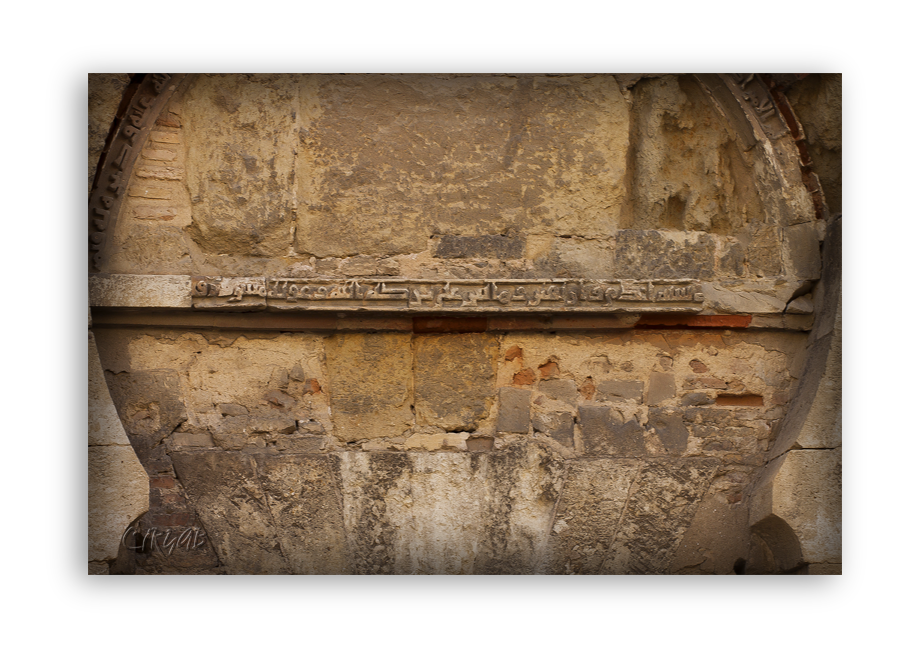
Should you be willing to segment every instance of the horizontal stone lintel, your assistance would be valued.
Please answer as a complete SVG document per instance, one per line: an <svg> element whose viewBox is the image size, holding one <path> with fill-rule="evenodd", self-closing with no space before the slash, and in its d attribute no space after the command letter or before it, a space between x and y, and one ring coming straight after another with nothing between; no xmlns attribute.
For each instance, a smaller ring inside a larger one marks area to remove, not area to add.
<svg viewBox="0 0 901 667"><path fill-rule="evenodd" d="M440 281L396 278L312 279L257 277L215 277L176 275L99 275L89 277L91 305L97 318L98 310L106 311L95 324L103 325L114 320L125 326L154 321L163 326L195 326L216 328L306 330L362 330L431 332L466 331L614 329L657 326L809 330L814 315L793 316L771 312L720 310L704 296L711 291L711 284L691 280L465 279ZM743 289L766 289L768 285L752 285ZM173 317L174 313L191 313L193 317Z"/></svg>

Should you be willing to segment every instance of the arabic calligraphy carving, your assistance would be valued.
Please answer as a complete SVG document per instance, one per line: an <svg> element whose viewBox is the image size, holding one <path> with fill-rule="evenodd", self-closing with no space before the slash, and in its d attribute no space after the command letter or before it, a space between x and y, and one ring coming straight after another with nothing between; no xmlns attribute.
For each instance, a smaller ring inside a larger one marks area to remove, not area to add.
<svg viewBox="0 0 901 667"><path fill-rule="evenodd" d="M701 311L704 299L699 282L689 280L516 280L512 279L435 281L399 279L351 279L343 281L283 278L222 278L196 277L192 280L193 307L265 307L271 310L356 310L529 312L534 311L604 311L608 312L647 311Z"/></svg>

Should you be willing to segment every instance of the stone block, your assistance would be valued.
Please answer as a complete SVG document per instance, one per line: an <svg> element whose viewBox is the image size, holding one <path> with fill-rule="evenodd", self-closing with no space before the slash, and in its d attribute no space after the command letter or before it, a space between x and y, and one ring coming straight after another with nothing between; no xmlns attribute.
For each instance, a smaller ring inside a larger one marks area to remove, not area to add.
<svg viewBox="0 0 901 667"><path fill-rule="evenodd" d="M646 463L635 480L617 532L601 570L604 574L663 574L668 572L675 556L676 550L698 509L702 498L718 468L716 459L686 459L653 460Z"/></svg>
<svg viewBox="0 0 901 667"><path fill-rule="evenodd" d="M342 260L339 264L339 272L349 276L370 276L379 274L379 269L376 257L360 255Z"/></svg>
<svg viewBox="0 0 901 667"><path fill-rule="evenodd" d="M644 431L635 418L626 420L619 411L611 407L592 405L581 405L579 409L579 419L586 456L635 457L643 456L647 453L644 442Z"/></svg>
<svg viewBox="0 0 901 667"><path fill-rule="evenodd" d="M508 387L501 387L498 392L499 399L496 429L498 433L528 433L530 421L531 390Z"/></svg>
<svg viewBox="0 0 901 667"><path fill-rule="evenodd" d="M251 417L247 423L248 432L255 433L288 434L294 433L297 429L297 425L295 420L289 417Z"/></svg>
<svg viewBox="0 0 901 667"><path fill-rule="evenodd" d="M710 397L705 393L701 392L693 392L685 395L682 399L681 404L686 407L697 406L710 405L714 403L714 399Z"/></svg>
<svg viewBox="0 0 901 667"><path fill-rule="evenodd" d="M716 243L712 235L704 233L623 230L616 233L615 268L616 278L635 279L649 278L670 279L696 279L709 280L715 276L715 259Z"/></svg>
<svg viewBox="0 0 901 667"><path fill-rule="evenodd" d="M126 444L88 448L89 561L107 561L117 557L120 541L128 525L149 509L149 479L133 449Z"/></svg>
<svg viewBox="0 0 901 667"><path fill-rule="evenodd" d="M159 149L145 149L142 153L142 155L145 159L163 161L172 161L176 159L176 152L171 150Z"/></svg>
<svg viewBox="0 0 901 667"><path fill-rule="evenodd" d="M279 534L258 475L256 463L245 453L207 450L194 452L173 452L172 458L177 476L194 505L216 555L229 574L290 574L291 569L280 543Z"/></svg>
<svg viewBox="0 0 901 667"><path fill-rule="evenodd" d="M645 399L646 404L654 406L659 405L675 397L676 393L675 375L667 373L652 372L649 379L647 393Z"/></svg>
<svg viewBox="0 0 901 667"><path fill-rule="evenodd" d="M467 451L466 444L468 433L439 433L437 434L415 434L406 440L403 447L408 450L418 450L433 451L448 450Z"/></svg>
<svg viewBox="0 0 901 667"><path fill-rule="evenodd" d="M687 448L689 432L683 421L681 413L672 413L659 408L650 408L648 418L648 427L654 430L668 454L677 455L684 453Z"/></svg>
<svg viewBox="0 0 901 667"><path fill-rule="evenodd" d="M552 399L561 401L574 407L577 403L579 395L578 388L573 380L563 379L556 379L554 380L542 380L539 384L538 388L540 392ZM516 378L514 376L514 383Z"/></svg>
<svg viewBox="0 0 901 667"><path fill-rule="evenodd" d="M187 419L187 412L182 396L182 390L177 372L173 370L153 370L111 374L107 376L110 393L121 417L123 426L140 460L145 464L162 454L157 445Z"/></svg>
<svg viewBox="0 0 901 667"><path fill-rule="evenodd" d="M841 448L817 450L791 450L785 456L785 460L774 479L772 495L772 512L788 523L799 539L804 560L809 563L837 563L842 561L842 475Z"/></svg>
<svg viewBox="0 0 901 667"><path fill-rule="evenodd" d="M595 574L600 572L608 550L615 536L617 526L628 497L629 489L640 469L641 461L608 459L582 460L577 459L569 466L548 543L548 574Z"/></svg>
<svg viewBox="0 0 901 667"><path fill-rule="evenodd" d="M562 483L563 461L536 442L525 438L500 450L482 453L438 452L338 452L344 512L344 526L355 547L356 572L360 574L534 574L540 570L554 508Z"/></svg>
<svg viewBox="0 0 901 667"><path fill-rule="evenodd" d="M412 425L412 401L411 372L413 364L410 334L383 333L376 336L359 333L347 333L330 336L325 342L332 414L336 437L349 442L371 438L400 436Z"/></svg>
<svg viewBox="0 0 901 667"><path fill-rule="evenodd" d="M293 453L314 452L318 453L324 451L328 444L328 438L322 435L317 435L301 433L286 435L280 435L276 436L274 441L276 450L280 452Z"/></svg>
<svg viewBox="0 0 901 667"><path fill-rule="evenodd" d="M224 416L243 416L248 415L248 409L242 405L230 403L224 403L219 405L220 413Z"/></svg>
<svg viewBox="0 0 901 667"><path fill-rule="evenodd" d="M782 313L786 306L785 300L776 296L754 292L728 290L710 283L702 284L702 290L709 307L724 313L759 314Z"/></svg>
<svg viewBox="0 0 901 667"><path fill-rule="evenodd" d="M436 426L447 431L473 431L479 421L487 417L490 403L495 391L495 362L498 352L496 338L490 334L417 335L413 340L413 350L415 358L414 375L416 421L420 425Z"/></svg>
<svg viewBox="0 0 901 667"><path fill-rule="evenodd" d="M171 435L169 449L175 451L186 449L204 449L214 447L213 438L209 433L196 434L177 432Z"/></svg>
<svg viewBox="0 0 901 667"><path fill-rule="evenodd" d="M150 134L150 140L157 143L161 143L176 144L180 143L180 137L178 132L170 132L152 131Z"/></svg>
<svg viewBox="0 0 901 667"><path fill-rule="evenodd" d="M89 344L88 351L89 362L88 387L88 407L89 411L88 432L88 444L93 446L100 445L131 445L110 394L102 367L93 333L89 332L88 337Z"/></svg>
<svg viewBox="0 0 901 667"><path fill-rule="evenodd" d="M135 174L138 178L142 178L158 180L183 180L185 175L184 169L178 167L158 166L147 166L135 168Z"/></svg>
<svg viewBox="0 0 901 667"><path fill-rule="evenodd" d="M108 276L89 276L89 285L90 305L94 307L159 308L191 308L191 277L186 275L151 276L143 275L110 275Z"/></svg>
<svg viewBox="0 0 901 667"><path fill-rule="evenodd" d="M445 236L441 238L435 251L435 258L480 258L513 259L522 258L525 244L522 238L497 235L485 235L483 236Z"/></svg>
<svg viewBox="0 0 901 667"><path fill-rule="evenodd" d="M486 436L470 436L465 443L469 452L481 452L492 451L494 444L494 438Z"/></svg>
<svg viewBox="0 0 901 667"><path fill-rule="evenodd" d="M129 196L134 197L148 199L153 199L168 200L172 198L172 190L165 188L157 188L140 185L132 185L129 190Z"/></svg>
<svg viewBox="0 0 901 667"><path fill-rule="evenodd" d="M174 207L146 206L135 206L133 210L133 214L136 219L147 220L152 220L167 221L172 220L176 217L178 210Z"/></svg>
<svg viewBox="0 0 901 667"><path fill-rule="evenodd" d="M532 418L532 426L535 432L545 434L562 445L568 448L574 448L574 417L568 412L536 412Z"/></svg>
<svg viewBox="0 0 901 667"><path fill-rule="evenodd" d="M797 280L819 280L821 273L821 262L820 245L815 223L805 223L784 228L785 239L788 249L788 263L794 275Z"/></svg>
<svg viewBox="0 0 901 667"><path fill-rule="evenodd" d="M279 547L292 574L353 574L353 559L345 537L341 504L336 476L335 459L325 455L301 455L276 456L254 455L261 492L265 494L272 517Z"/></svg>
<svg viewBox="0 0 901 667"><path fill-rule="evenodd" d="M603 401L635 400L641 402L644 389L644 383L640 381L616 380L599 381L596 386L596 401Z"/></svg>

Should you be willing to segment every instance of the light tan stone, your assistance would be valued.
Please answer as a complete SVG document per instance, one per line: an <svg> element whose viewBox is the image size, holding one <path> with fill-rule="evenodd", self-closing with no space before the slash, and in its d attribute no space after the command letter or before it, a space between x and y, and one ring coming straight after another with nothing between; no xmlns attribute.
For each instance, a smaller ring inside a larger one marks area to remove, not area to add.
<svg viewBox="0 0 901 667"><path fill-rule="evenodd" d="M449 334L441 335L416 336L413 340L413 350L415 358L414 377L415 405L417 424L435 426L449 431L474 430L479 422L487 417L495 392L494 368L498 352L496 336L484 334Z"/></svg>
<svg viewBox="0 0 901 667"><path fill-rule="evenodd" d="M143 185L132 185L129 190L129 196L148 199L160 199L167 200L172 198L172 191L165 188L156 188Z"/></svg>
<svg viewBox="0 0 901 667"><path fill-rule="evenodd" d="M129 524L149 509L149 479L134 451L130 445L88 447L89 519L89 561L105 561L115 559L118 553L120 540Z"/></svg>
<svg viewBox="0 0 901 667"><path fill-rule="evenodd" d="M191 308L191 280L189 275L110 275L108 276L90 276L89 283L90 303L92 307L162 308Z"/></svg>
<svg viewBox="0 0 901 667"><path fill-rule="evenodd" d="M143 157L149 160L168 161L176 160L176 152L171 150L151 149L145 149L142 153Z"/></svg>
<svg viewBox="0 0 901 667"><path fill-rule="evenodd" d="M346 441L399 436L412 425L412 372L413 360L410 334L382 334L378 336L357 333L334 335L325 341L328 372L331 385L330 396L336 435Z"/></svg>
<svg viewBox="0 0 901 667"><path fill-rule="evenodd" d="M556 500L561 485L562 469L560 459L532 441L519 441L501 452L467 453L418 452L338 453L344 498L344 527L356 545L357 574L531 574L539 571Z"/></svg>
<svg viewBox="0 0 901 667"><path fill-rule="evenodd" d="M729 290L710 283L704 283L702 289L708 306L719 312L728 313L754 314L781 313L785 310L786 304L785 300L775 296L761 293Z"/></svg>
<svg viewBox="0 0 901 667"><path fill-rule="evenodd" d="M92 446L101 445L124 445L130 447L130 443L109 392L93 334L89 332L88 337L89 342L88 353L89 358L88 375L88 415L89 419L88 444Z"/></svg>
<svg viewBox="0 0 901 667"><path fill-rule="evenodd" d="M841 447L833 450L791 450L785 456L785 461L774 478L772 490L772 512L788 523L799 539L804 560L809 563L840 563L842 559L842 516Z"/></svg>
<svg viewBox="0 0 901 667"><path fill-rule="evenodd" d="M404 448L408 450L424 450L428 451L451 450L467 451L466 442L468 435L467 433L440 433L436 434L415 434L405 441Z"/></svg>
<svg viewBox="0 0 901 667"><path fill-rule="evenodd" d="M176 132L166 132L154 131L150 133L150 139L152 142L161 143L176 144L180 142L180 135Z"/></svg>

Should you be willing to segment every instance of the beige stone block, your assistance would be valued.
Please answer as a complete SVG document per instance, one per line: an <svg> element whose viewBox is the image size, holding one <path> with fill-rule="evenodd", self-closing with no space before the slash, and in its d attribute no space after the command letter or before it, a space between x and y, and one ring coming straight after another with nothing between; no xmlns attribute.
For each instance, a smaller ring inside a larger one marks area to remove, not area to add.
<svg viewBox="0 0 901 667"><path fill-rule="evenodd" d="M109 392L93 334L88 332L89 345L88 390L89 434L88 445L125 445L130 447L130 443Z"/></svg>
<svg viewBox="0 0 901 667"><path fill-rule="evenodd" d="M172 198L172 191L165 188L156 188L143 185L132 185L129 190L129 195L132 197L150 199L155 199L168 200Z"/></svg>
<svg viewBox="0 0 901 667"><path fill-rule="evenodd" d="M172 181L177 180L183 180L185 177L185 170L179 167L157 166L136 167L135 174L136 177L141 178Z"/></svg>
<svg viewBox="0 0 901 667"><path fill-rule="evenodd" d="M107 561L117 557L121 537L129 524L149 509L149 479L131 446L127 445L88 447L89 513L89 561Z"/></svg>
<svg viewBox="0 0 901 667"><path fill-rule="evenodd" d="M413 339L415 361L414 372L415 404L417 424L435 426L450 431L473 430L479 421L487 417L490 405L495 393L495 360L497 356L497 340L495 336L485 334L420 335Z"/></svg>
<svg viewBox="0 0 901 667"><path fill-rule="evenodd" d="M95 307L160 308L191 308L191 280L189 275L110 275L108 276L90 276L89 282L90 306Z"/></svg>
<svg viewBox="0 0 901 667"><path fill-rule="evenodd" d="M788 523L799 539L804 560L809 563L842 562L842 484L841 447L833 450L791 450L785 456L785 460L775 477L772 489L772 512Z"/></svg>
<svg viewBox="0 0 901 667"><path fill-rule="evenodd" d="M152 131L150 135L150 139L152 142L161 143L176 144L180 143L180 135L176 132L170 132Z"/></svg>
<svg viewBox="0 0 901 667"><path fill-rule="evenodd" d="M466 443L468 435L467 433L441 433L437 434L415 434L406 440L404 447L408 450L424 450L428 451L451 450L467 451Z"/></svg>
<svg viewBox="0 0 901 667"><path fill-rule="evenodd" d="M561 460L533 441L523 441L508 446L504 451L492 451L475 454L455 452L343 452L336 455L339 459L345 529L354 544L358 574L533 574L540 570L555 505L562 483L563 468Z"/></svg>
<svg viewBox="0 0 901 667"><path fill-rule="evenodd" d="M707 306L719 312L728 313L751 314L759 314L782 313L786 306L786 301L778 296L748 291L734 291L723 288L711 283L704 283L702 287Z"/></svg>
<svg viewBox="0 0 901 667"><path fill-rule="evenodd" d="M156 220L166 221L173 220L177 214L177 209L172 207L140 206L136 206L133 210L134 217L137 219Z"/></svg>
<svg viewBox="0 0 901 667"><path fill-rule="evenodd" d="M359 440L402 435L412 424L412 389L411 384L413 360L410 335L389 333L376 335L353 333L333 336L325 340L326 362L331 387L330 398L336 436L348 442Z"/></svg>
<svg viewBox="0 0 901 667"><path fill-rule="evenodd" d="M175 151L158 149L145 149L142 153L143 157L149 160L170 161L175 160L176 156Z"/></svg>
<svg viewBox="0 0 901 667"><path fill-rule="evenodd" d="M593 460L575 460L568 468L562 494L557 509L548 546L548 574L590 574L599 572L616 533L616 529L627 500L629 489L639 471L641 465L639 461L618 459L597 459Z"/></svg>

